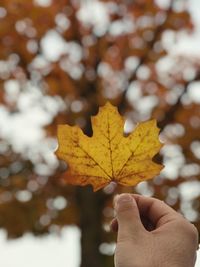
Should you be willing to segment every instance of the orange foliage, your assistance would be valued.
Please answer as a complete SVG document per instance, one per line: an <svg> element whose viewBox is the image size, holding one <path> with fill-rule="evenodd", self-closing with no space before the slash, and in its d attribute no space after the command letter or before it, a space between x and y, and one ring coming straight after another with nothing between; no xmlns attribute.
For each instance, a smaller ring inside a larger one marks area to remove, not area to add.
<svg viewBox="0 0 200 267"><path fill-rule="evenodd" d="M57 124L78 125L87 136L92 136L90 117L96 114L99 106L103 105L108 101L117 106L120 113L126 118L125 129L128 133L138 121L144 121L155 118L161 131L161 137L166 145L162 148L160 154L155 157L155 162L162 162L167 166L172 166L173 172L166 169L153 180L132 188L116 187L112 184L94 195L89 186L84 188L65 186L58 178L66 167L62 161L54 167L45 165L46 155L36 155L27 146L21 153L15 150L10 137L5 135L5 129L0 129L0 227L6 229L10 237L21 236L26 230L38 234L55 231L61 226L73 223L81 227L83 248L88 245L84 258L96 257L96 261L90 266L109 266L105 261L98 265L97 256L101 242L110 241L114 239L101 227L112 217L111 206L112 197L114 193L125 191L150 194L164 200L191 220L200 230L198 197L191 198L192 216L184 207L180 188L190 181L199 183L200 175L198 166L200 158L199 153L200 110L198 101L190 95L191 86L200 81L199 62L198 57L169 55L170 44L175 43L182 31L191 34L193 27L187 6L177 6L178 1L169 1L169 7L161 7L154 1L139 0L133 1L98 1L100 6L96 7L92 0L87 7L74 0L53 0L49 6L41 6L38 0L1 0L0 7L0 111L4 113L6 120L24 112L19 102L20 96L36 88L40 93L38 101L42 109L50 114L44 129L46 134L46 139L56 140ZM9 96L8 81L18 82L18 96L14 98L12 89ZM43 164L48 172L40 174L38 169L43 171ZM91 240L84 243L84 236L90 236ZM56 102L59 106L52 105L50 99ZM96 16L96 9L102 14ZM58 46L54 46L55 38ZM39 147L43 147L42 140ZM82 1L87 5L88 1ZM49 50L53 56L49 56ZM93 231L92 235L87 233Z"/></svg>

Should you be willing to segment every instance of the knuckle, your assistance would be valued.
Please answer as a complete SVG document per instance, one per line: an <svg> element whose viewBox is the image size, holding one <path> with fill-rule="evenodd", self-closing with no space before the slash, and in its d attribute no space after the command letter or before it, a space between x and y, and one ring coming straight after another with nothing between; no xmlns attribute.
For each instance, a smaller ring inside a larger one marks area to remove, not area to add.
<svg viewBox="0 0 200 267"><path fill-rule="evenodd" d="M182 228L186 234L190 236L193 240L198 240L198 231L196 227L191 223L189 221L183 220L182 223Z"/></svg>
<svg viewBox="0 0 200 267"><path fill-rule="evenodd" d="M198 231L196 227L192 224L191 223L189 228L191 229L189 230L192 237L196 239L198 239Z"/></svg>

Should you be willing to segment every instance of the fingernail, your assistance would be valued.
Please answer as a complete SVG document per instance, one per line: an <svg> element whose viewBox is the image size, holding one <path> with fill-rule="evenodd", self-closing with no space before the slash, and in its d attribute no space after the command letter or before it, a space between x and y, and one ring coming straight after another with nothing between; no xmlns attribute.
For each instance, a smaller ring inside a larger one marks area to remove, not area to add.
<svg viewBox="0 0 200 267"><path fill-rule="evenodd" d="M135 201L134 201L132 196L129 194L123 194L121 195L117 195L115 198L115 208L117 208L121 206L125 203L132 203L136 205Z"/></svg>
<svg viewBox="0 0 200 267"><path fill-rule="evenodd" d="M117 203L120 204L121 203L128 202L132 201L132 198L130 194L121 194L123 195L119 195L117 199Z"/></svg>

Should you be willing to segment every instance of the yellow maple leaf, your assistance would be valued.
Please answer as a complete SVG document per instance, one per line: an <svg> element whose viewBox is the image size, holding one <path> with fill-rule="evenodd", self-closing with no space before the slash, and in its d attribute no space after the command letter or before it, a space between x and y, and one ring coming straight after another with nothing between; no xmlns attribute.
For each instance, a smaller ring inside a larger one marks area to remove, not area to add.
<svg viewBox="0 0 200 267"><path fill-rule="evenodd" d="M65 180L69 183L79 185L84 185L91 184L95 191L114 181L122 185L132 186L142 181L147 180L152 178L160 172L163 166L152 161L152 157L159 151L162 145L158 139L159 129L156 125L156 120L152 120L144 122L138 124L134 131L126 137L124 135L124 120L118 112L117 108L108 103L105 106L100 108L98 114L92 118L93 137L89 137L83 133L81 129L77 126L61 125L58 126L58 138L59 146L55 154L60 158L68 163L68 169L65 175Z"/></svg>

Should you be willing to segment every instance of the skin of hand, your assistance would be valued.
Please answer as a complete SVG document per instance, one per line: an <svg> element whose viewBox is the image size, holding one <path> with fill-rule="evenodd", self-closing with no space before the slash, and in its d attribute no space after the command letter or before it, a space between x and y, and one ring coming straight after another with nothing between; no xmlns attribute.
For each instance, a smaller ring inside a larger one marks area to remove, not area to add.
<svg viewBox="0 0 200 267"><path fill-rule="evenodd" d="M198 247L198 234L197 229L180 214L178 213L162 201L157 199L134 194L122 194L116 196L114 200L114 206L116 213L116 217L111 224L112 231L117 231L117 243L115 253L115 267L194 267L196 259L196 251Z"/></svg>

